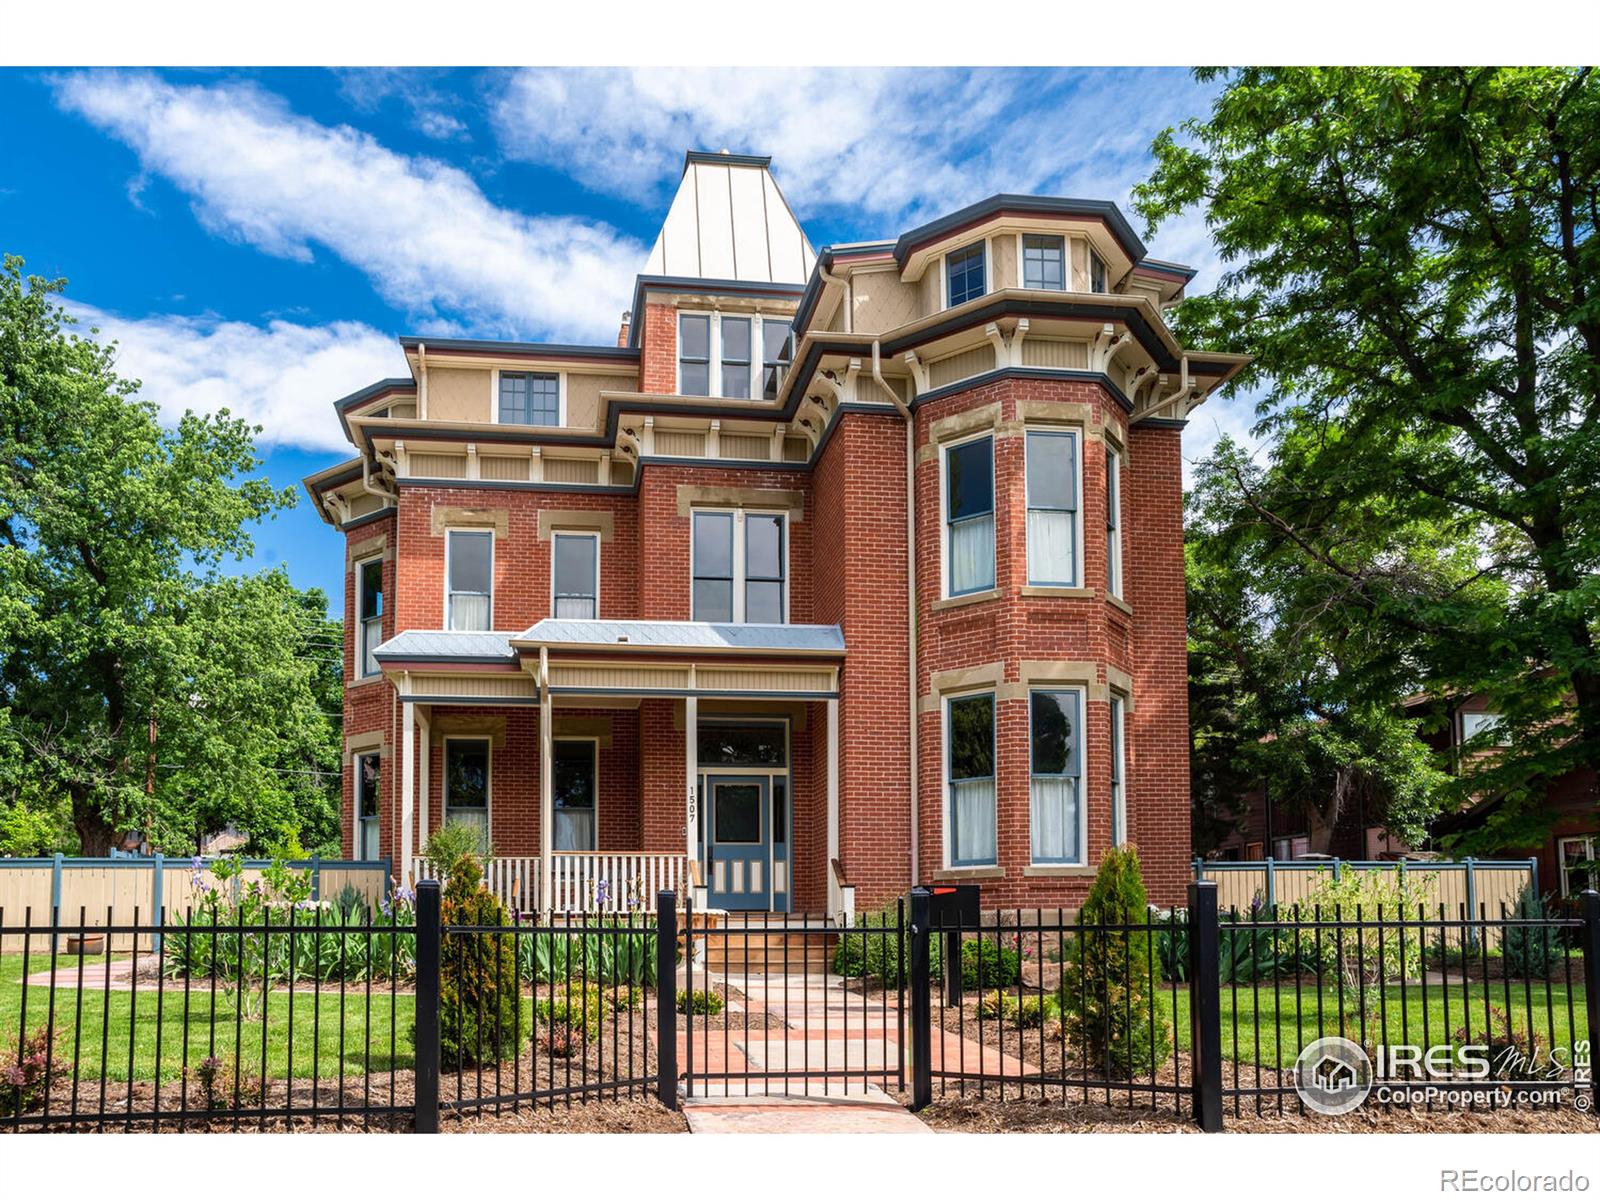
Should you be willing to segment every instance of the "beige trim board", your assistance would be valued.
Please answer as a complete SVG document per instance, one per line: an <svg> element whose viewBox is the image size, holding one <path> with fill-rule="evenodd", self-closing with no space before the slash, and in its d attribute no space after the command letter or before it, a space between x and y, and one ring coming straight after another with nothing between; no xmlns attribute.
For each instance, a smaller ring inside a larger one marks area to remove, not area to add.
<svg viewBox="0 0 1600 1200"><path fill-rule="evenodd" d="M796 490L705 486L681 484L677 487L677 515L687 519L696 506L786 510L794 523L804 521L804 494Z"/></svg>
<svg viewBox="0 0 1600 1200"><path fill-rule="evenodd" d="M945 868L934 871L933 878L937 881L980 880L1001 879L1007 876L1004 868L996 866L994 867L969 867Z"/></svg>
<svg viewBox="0 0 1600 1200"><path fill-rule="evenodd" d="M931 602L928 606L929 612L940 612L992 600L999 598L1000 593L997 587L986 590L942 599Z"/></svg>
<svg viewBox="0 0 1600 1200"><path fill-rule="evenodd" d="M1088 661L1060 660L1022 660L1019 664L1019 676L1023 682L1029 683L1037 681L1066 682L1081 684L1094 684L1098 677L1098 667L1096 663Z"/></svg>
<svg viewBox="0 0 1600 1200"><path fill-rule="evenodd" d="M1057 400L1021 399L1018 403L1018 416L1021 423L1066 424L1086 426L1100 425L1100 415L1097 407L1080 402Z"/></svg>
<svg viewBox="0 0 1600 1200"><path fill-rule="evenodd" d="M1018 589L1019 596L1026 598L1091 599L1096 595L1095 589L1086 587L1053 586L1045 585L1024 585Z"/></svg>
<svg viewBox="0 0 1600 1200"><path fill-rule="evenodd" d="M362 733L348 734L344 740L344 751L346 755L378 749L381 751L385 749L385 731L380 729Z"/></svg>
<svg viewBox="0 0 1600 1200"><path fill-rule="evenodd" d="M929 428L930 441L940 443L968 434L997 427L1000 421L1001 407L997 401L931 421Z"/></svg>
<svg viewBox="0 0 1600 1200"><path fill-rule="evenodd" d="M1134 612L1133 608L1127 601L1120 597L1108 593L1106 597L1107 602L1129 616L1133 616Z"/></svg>
<svg viewBox="0 0 1600 1200"><path fill-rule="evenodd" d="M488 737L493 750L505 749L506 741L506 717L501 715L455 714L436 711L431 717L430 744L434 746L442 746L445 737Z"/></svg>
<svg viewBox="0 0 1600 1200"><path fill-rule="evenodd" d="M1090 866L1057 864L1038 864L1025 867L1022 873L1025 878L1067 878L1092 877L1096 875L1098 869Z"/></svg>
<svg viewBox="0 0 1600 1200"><path fill-rule="evenodd" d="M930 691L919 697L919 712L937 712L942 698L947 694L990 687L998 693L1004 689L1004 663L993 662L973 667L932 672L929 679Z"/></svg>
<svg viewBox="0 0 1600 1200"><path fill-rule="evenodd" d="M614 516L610 511L565 509L539 509L537 516L537 538L541 541L549 541L553 532L578 531L585 532L598 531L602 543L614 538Z"/></svg>
<svg viewBox="0 0 1600 1200"><path fill-rule="evenodd" d="M388 547L388 537L385 532L348 544L346 561L347 570L352 570L358 560L369 558L376 554L388 561L394 556Z"/></svg>
<svg viewBox="0 0 1600 1200"><path fill-rule="evenodd" d="M442 505L434 505L430 515L430 533L436 537L443 537L449 528L464 528L479 527L492 528L499 538L509 537L509 519L508 510L495 508L466 508Z"/></svg>

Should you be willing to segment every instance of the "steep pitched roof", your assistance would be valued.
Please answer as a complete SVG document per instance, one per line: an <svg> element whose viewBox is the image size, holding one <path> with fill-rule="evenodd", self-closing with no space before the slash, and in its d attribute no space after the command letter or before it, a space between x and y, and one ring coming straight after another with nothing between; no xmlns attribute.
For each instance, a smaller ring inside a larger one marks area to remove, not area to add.
<svg viewBox="0 0 1600 1200"><path fill-rule="evenodd" d="M642 274L649 276L728 280L805 285L817 256L769 171L771 158L692 151L687 154L680 184Z"/></svg>

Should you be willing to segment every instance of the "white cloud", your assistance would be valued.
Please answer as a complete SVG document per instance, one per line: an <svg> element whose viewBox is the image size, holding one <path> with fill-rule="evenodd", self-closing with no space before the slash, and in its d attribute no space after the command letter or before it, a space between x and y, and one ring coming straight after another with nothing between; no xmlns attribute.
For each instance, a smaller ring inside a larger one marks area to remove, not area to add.
<svg viewBox="0 0 1600 1200"><path fill-rule="evenodd" d="M89 327L98 327L97 341L117 343L117 373L142 382L140 396L159 405L164 422L172 424L187 410L210 414L224 409L263 427L258 444L344 452L350 451L330 402L382 378L407 376L403 355L393 337L356 321L311 326L276 320L263 325L212 318L161 315L130 319L79 302L66 305L80 323L78 332L87 336Z"/></svg>
<svg viewBox="0 0 1600 1200"><path fill-rule="evenodd" d="M57 78L57 101L133 147L147 173L163 176L191 197L198 217L208 229L280 257L310 262L314 247L324 247L366 274L384 297L420 320L461 319L485 334L574 340L611 337L647 248L605 225L565 216L530 216L495 206L465 172L436 160L398 155L358 129L326 126L292 113L279 98L250 85L176 86L145 73L93 72Z"/></svg>
<svg viewBox="0 0 1600 1200"><path fill-rule="evenodd" d="M556 168L595 190L657 205L676 180L686 148L772 154L775 174L804 221L838 210L863 235L893 236L908 225L1000 191L1064 194L1127 202L1129 190L1150 168L1149 147L1157 132L1203 109L1209 92L1179 71L868 69L526 69L512 75L494 106L494 126L508 155ZM1157 254L1214 267L1204 227L1195 222L1162 234Z"/></svg>

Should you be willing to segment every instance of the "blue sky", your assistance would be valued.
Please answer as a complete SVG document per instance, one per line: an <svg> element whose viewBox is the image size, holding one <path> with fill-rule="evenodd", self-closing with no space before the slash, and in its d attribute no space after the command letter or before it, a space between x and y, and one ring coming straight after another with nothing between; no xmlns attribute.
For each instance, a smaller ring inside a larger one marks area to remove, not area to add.
<svg viewBox="0 0 1600 1200"><path fill-rule="evenodd" d="M773 155L775 175L815 245L887 236L999 190L1128 200L1158 131L1206 109L1209 93L1178 70L554 69L540 70L0 71L0 249L23 256L31 273L69 278L68 299L79 316L119 342L119 365L167 415L226 407L260 425L265 474L281 486L348 456L330 401L374 379L406 372L393 338L402 333L609 342L677 182L683 150L691 147ZM341 539L317 519L302 495L300 505L258 529L253 566L286 563L294 582L340 594ZM1218 266L1198 215L1159 231L1151 252L1199 266L1198 289L1214 281ZM1193 458L1222 431L1242 432L1249 405L1212 403L1197 413L1186 447Z"/></svg>

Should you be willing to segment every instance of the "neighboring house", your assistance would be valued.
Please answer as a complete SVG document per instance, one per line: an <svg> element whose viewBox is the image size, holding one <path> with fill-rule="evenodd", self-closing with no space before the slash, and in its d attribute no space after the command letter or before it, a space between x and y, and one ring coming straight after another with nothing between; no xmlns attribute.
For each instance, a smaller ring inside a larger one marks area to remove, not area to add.
<svg viewBox="0 0 1600 1200"><path fill-rule="evenodd" d="M1269 805L1262 790L1244 795L1235 811L1239 826L1220 844L1213 857L1235 860L1296 859L1317 852L1348 859L1379 860L1434 856L1433 852L1417 852L1389 833L1383 823L1383 812L1370 812L1357 803L1347 806L1323 839L1314 837L1303 805L1280 802ZM1551 831L1539 844L1499 846L1483 857L1537 859L1540 891L1565 898L1600 884L1596 853L1600 850L1600 794L1593 769L1579 769L1561 776L1547 788L1541 807L1552 818ZM1406 698L1404 706L1411 717L1428 717L1429 731L1419 735L1451 773L1459 773L1468 754L1492 753L1492 748L1467 749L1467 740L1492 732L1500 718L1480 695L1446 697L1423 693ZM1440 817L1431 826L1429 842L1479 826L1501 801L1491 795L1461 811Z"/></svg>
<svg viewBox="0 0 1600 1200"><path fill-rule="evenodd" d="M347 537L345 850L359 857L392 856L408 876L419 848L444 819L476 823L500 854L493 883L520 904L564 908L701 883L713 907L815 913L879 906L917 880L973 880L989 905L1073 902L1113 842L1138 843L1154 899L1178 900L1190 854L1180 431L1187 413L1245 361L1180 347L1162 319L1193 271L1153 259L1112 203L1000 195L885 241L812 250L761 157L692 153L614 346L402 337L409 377L381 381L335 404L357 456L305 481L318 511Z"/></svg>

